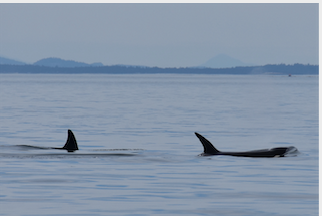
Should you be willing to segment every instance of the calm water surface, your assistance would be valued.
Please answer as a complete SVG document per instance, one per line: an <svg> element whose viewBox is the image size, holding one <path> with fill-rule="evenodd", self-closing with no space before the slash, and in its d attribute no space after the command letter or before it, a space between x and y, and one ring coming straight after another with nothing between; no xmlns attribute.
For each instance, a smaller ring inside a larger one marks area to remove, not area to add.
<svg viewBox="0 0 322 216"><path fill-rule="evenodd" d="M259 215L264 216L307 216L318 215L318 76L296 76L242 75L70 75L0 74L0 215L79 215L198 215L241 216ZM221 151L243 151L282 146L296 146L301 153L296 157L274 158L243 158L227 156L197 157L204 150L193 132L200 132ZM21 145L48 147L63 147L67 137L67 128L74 131L80 150L72 154L58 150L45 150L26 147Z"/></svg>

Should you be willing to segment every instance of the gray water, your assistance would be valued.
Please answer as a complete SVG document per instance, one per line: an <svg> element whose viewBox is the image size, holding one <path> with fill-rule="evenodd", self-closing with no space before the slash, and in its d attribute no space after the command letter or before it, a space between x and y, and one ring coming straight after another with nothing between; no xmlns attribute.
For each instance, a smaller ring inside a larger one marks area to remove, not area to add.
<svg viewBox="0 0 322 216"><path fill-rule="evenodd" d="M0 74L0 215L81 215L198 215L241 216L259 215L289 216L318 215L318 76L222 75L83 75ZM204 149L193 132L198 132L211 141L221 151L244 151L283 146L295 146L300 152L297 156L278 158L249 158L225 156L199 157ZM72 154L61 150L31 148L23 145L46 147L61 147L65 144L68 129L73 130L80 149Z"/></svg>

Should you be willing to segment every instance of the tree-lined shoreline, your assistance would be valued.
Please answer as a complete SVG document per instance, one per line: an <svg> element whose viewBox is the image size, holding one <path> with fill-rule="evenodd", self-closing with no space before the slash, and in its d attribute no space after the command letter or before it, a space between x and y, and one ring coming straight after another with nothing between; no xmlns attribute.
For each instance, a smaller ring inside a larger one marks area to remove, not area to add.
<svg viewBox="0 0 322 216"><path fill-rule="evenodd" d="M35 65L18 65L0 64L0 73L4 73L45 74L228 74L232 75L255 74L272 74L281 75L285 74L300 75L319 75L319 65L313 65L295 64L291 65L281 64L270 64L262 66L244 66L228 68L202 68L198 67L176 68L144 67L140 66L124 66L120 65L112 66L94 66L72 67L54 67Z"/></svg>

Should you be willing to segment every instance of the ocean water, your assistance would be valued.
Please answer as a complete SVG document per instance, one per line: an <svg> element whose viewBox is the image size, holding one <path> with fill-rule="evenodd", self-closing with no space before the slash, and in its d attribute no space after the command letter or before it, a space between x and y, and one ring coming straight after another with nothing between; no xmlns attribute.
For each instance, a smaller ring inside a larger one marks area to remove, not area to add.
<svg viewBox="0 0 322 216"><path fill-rule="evenodd" d="M240 75L179 75L173 74L129 75L75 74L71 75L35 74L0 74L0 215L40 216L47 215L75 215L79 216L124 215L142 216L149 215L189 215L248 216L252 215L271 216L309 216L318 215L318 159L319 155L318 106L318 76ZM200 133L212 142L221 151L244 151L283 146L295 146L299 151L298 156L278 158L249 158L226 156L199 157L203 149L194 132ZM62 147L66 141L68 128L74 131L80 150L72 153L59 150L34 148L29 146L50 147Z"/></svg>

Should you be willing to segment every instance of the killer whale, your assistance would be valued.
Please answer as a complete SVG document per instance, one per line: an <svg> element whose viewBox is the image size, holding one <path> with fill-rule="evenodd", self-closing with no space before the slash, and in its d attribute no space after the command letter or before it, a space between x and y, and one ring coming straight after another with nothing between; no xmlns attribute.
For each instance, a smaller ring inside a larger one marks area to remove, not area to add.
<svg viewBox="0 0 322 216"><path fill-rule="evenodd" d="M78 148L78 147L76 139L73 133L69 128L68 131L68 136L65 145L62 147L43 147L28 145L17 145L17 146L26 148L39 149L47 150L50 149L67 150L69 152L73 152L79 149Z"/></svg>
<svg viewBox="0 0 322 216"><path fill-rule="evenodd" d="M282 147L267 149L263 149L250 151L242 152L222 152L215 148L210 141L209 141L201 135L195 131L195 135L198 137L204 148L204 152L199 155L201 156L222 155L236 156L243 157L283 157L287 154L297 152L296 148L292 146L288 147Z"/></svg>

